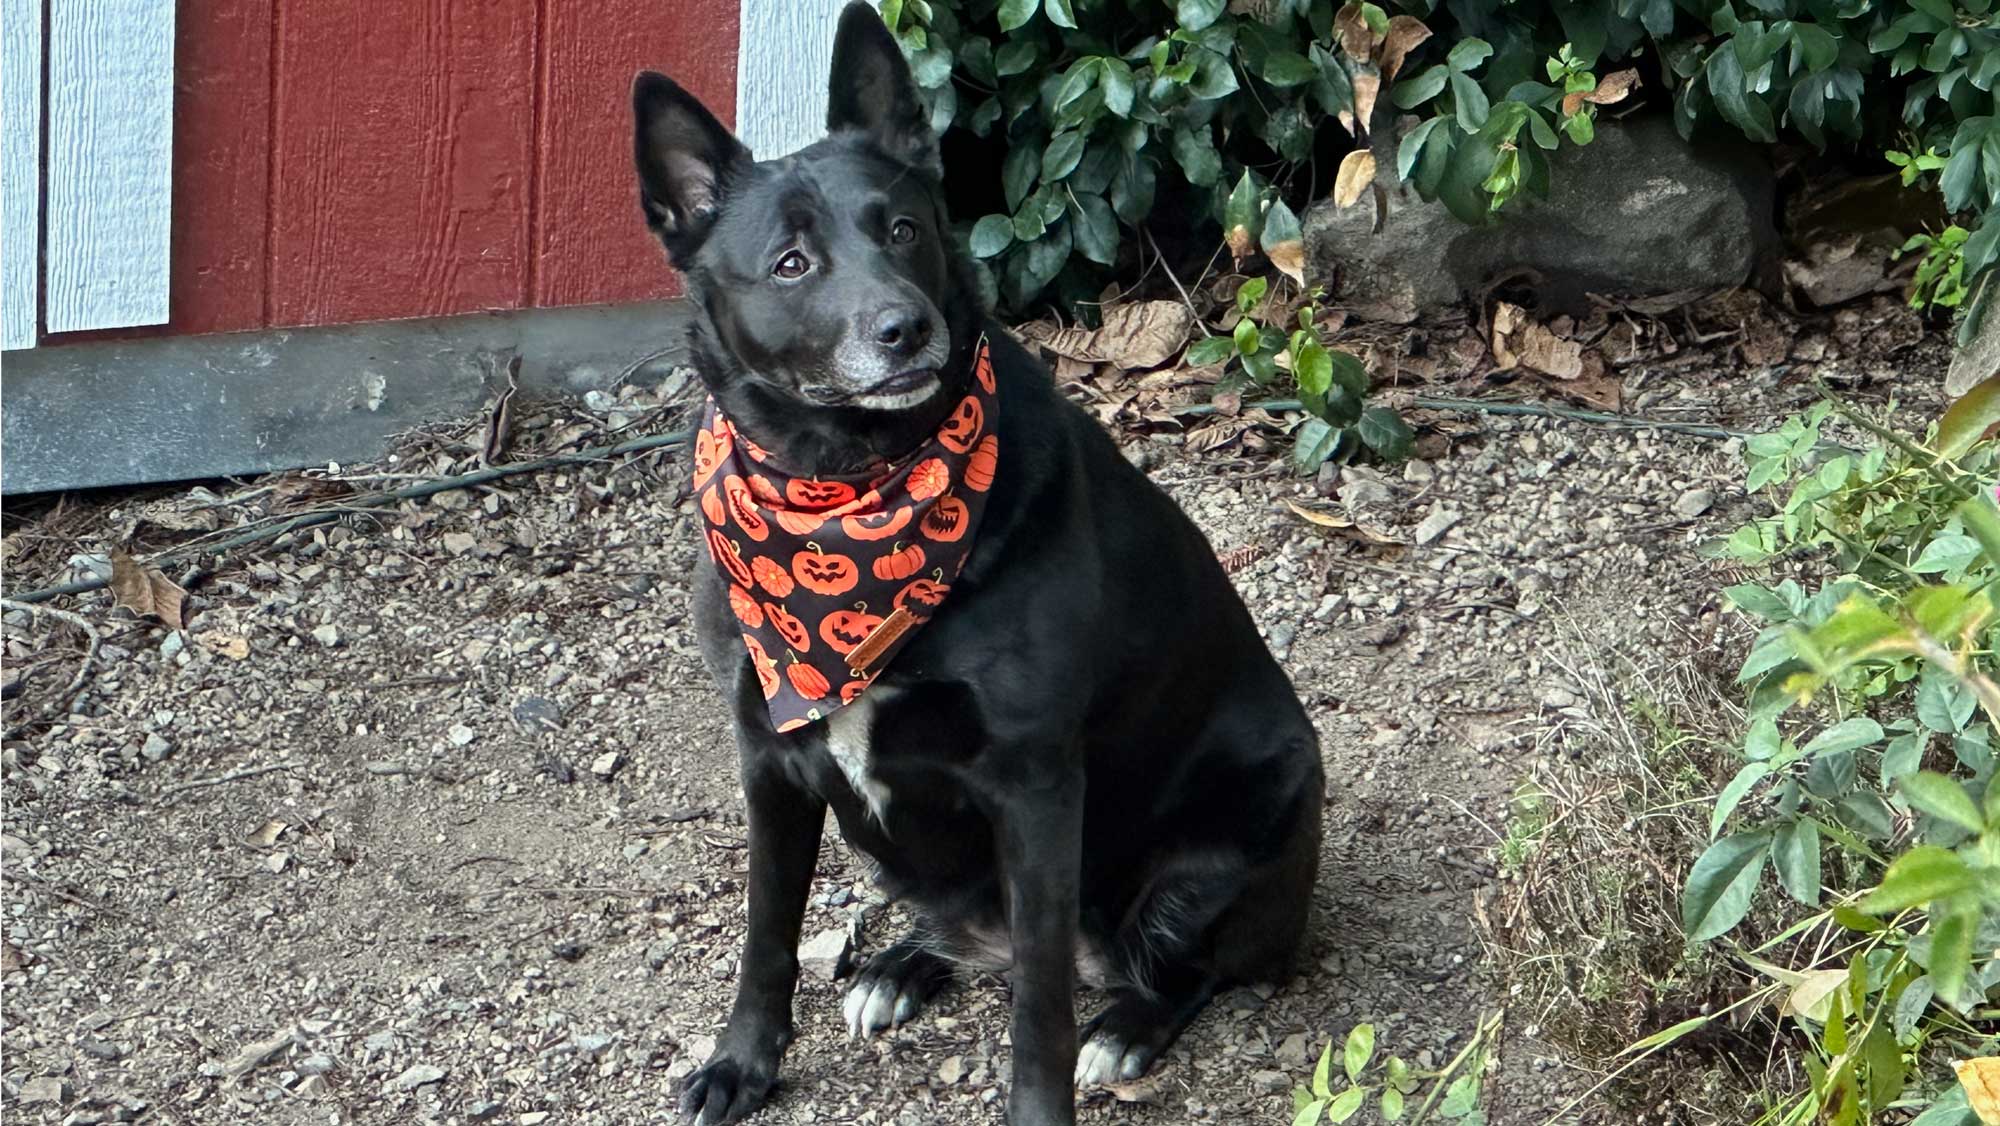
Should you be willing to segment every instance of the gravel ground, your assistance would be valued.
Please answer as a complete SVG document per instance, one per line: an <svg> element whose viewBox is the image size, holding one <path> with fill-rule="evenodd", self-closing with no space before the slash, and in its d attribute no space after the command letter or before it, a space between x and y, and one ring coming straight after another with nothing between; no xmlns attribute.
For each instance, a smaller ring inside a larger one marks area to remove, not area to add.
<svg viewBox="0 0 2000 1126"><path fill-rule="evenodd" d="M744 917L744 834L726 714L702 671L687 620L688 575L701 563L680 466L658 457L532 475L382 511L380 526L334 525L229 561L196 587L185 633L112 609L104 592L65 601L105 635L92 678L68 713L5 742L4 1094L17 1120L53 1123L631 1123L669 1120L674 1084L708 1052L728 1002ZM1544 729L1580 702L1559 667L1612 640L1678 651L1715 644L1719 573L1695 548L1753 513L1731 443L1546 420L1439 415L1418 460L1384 475L1357 468L1324 485L1292 478L1266 460L1188 453L1178 442L1135 437L1129 450L1206 530L1303 695L1322 736L1330 787L1317 920L1297 979L1273 993L1240 990L1220 998L1144 1082L1086 1097L1083 1122L1288 1123L1290 1090L1327 1038L1372 1019L1383 1051L1442 1064L1500 999L1483 982L1473 908L1497 878L1488 851ZM884 1039L846 1041L832 956L853 927L863 957L903 928L830 831L805 927L830 956L808 963L784 1085L760 1123L999 1123L1007 1064L1005 983L987 978L950 990L928 1014ZM1890 367L1844 360L1822 340L1812 363L1760 368L1716 358L1625 370L1628 410L1754 427L1811 399L1806 373L1935 384L1943 345L1926 339ZM61 524L67 552L102 552L134 536L234 519L202 489L97 498L10 530L10 590L62 576L16 544ZM1490 1123L1543 1123L1591 1078L1534 1043L1531 1013L1515 1013L1487 1091ZM74 629L17 612L6 615L10 727L59 692L81 655ZM425 470L468 449L437 439L393 468ZM1622 1121L1590 1102L1563 1121ZM1349 526L1308 522L1294 505Z"/></svg>

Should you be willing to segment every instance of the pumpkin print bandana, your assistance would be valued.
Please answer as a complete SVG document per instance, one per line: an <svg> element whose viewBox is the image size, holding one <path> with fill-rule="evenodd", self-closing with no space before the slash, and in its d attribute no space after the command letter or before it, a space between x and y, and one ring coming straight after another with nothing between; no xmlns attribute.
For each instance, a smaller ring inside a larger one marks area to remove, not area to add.
<svg viewBox="0 0 2000 1126"><path fill-rule="evenodd" d="M995 384L987 341L982 337L975 352L975 383L928 441L896 461L857 476L793 477L733 426L711 397L695 436L694 475L709 556L722 576L775 729L788 732L805 726L854 701L944 600L967 557L996 470Z"/></svg>

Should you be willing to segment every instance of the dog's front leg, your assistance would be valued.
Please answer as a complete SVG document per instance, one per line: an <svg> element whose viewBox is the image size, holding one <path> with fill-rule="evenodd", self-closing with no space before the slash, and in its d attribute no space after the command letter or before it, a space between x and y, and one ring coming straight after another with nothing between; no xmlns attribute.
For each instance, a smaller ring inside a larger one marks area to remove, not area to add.
<svg viewBox="0 0 2000 1126"><path fill-rule="evenodd" d="M1060 779L1038 778L1029 791L1010 794L1000 814L998 831L1013 959L1012 1023L1013 1084L1007 1105L1010 1126L1067 1126L1074 1122L1074 1072L1078 1049L1074 1007L1076 931L1078 923L1083 781L1080 770Z"/></svg>
<svg viewBox="0 0 2000 1126"><path fill-rule="evenodd" d="M743 776L749 839L748 926L735 1003L712 1058L685 1081L680 1111L702 1126L736 1121L759 1108L768 1096L792 1033L792 1002L798 974L797 951L805 905L816 864L826 804L785 777L781 770L745 746Z"/></svg>

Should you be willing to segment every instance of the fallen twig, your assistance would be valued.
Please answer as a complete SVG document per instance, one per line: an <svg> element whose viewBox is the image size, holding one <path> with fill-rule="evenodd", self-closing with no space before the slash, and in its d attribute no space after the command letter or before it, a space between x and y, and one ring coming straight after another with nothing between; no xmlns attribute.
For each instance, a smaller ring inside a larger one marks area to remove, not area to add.
<svg viewBox="0 0 2000 1126"><path fill-rule="evenodd" d="M29 883L57 898L85 909L130 919L131 913L107 903L100 902L62 887L34 872L22 869L17 866L9 870L12 878L26 878Z"/></svg>
<svg viewBox="0 0 2000 1126"><path fill-rule="evenodd" d="M9 611L17 610L36 615L47 615L81 630L88 640L88 646L81 663L74 676L56 697L41 707L33 717L6 729L3 738L12 739L34 724L48 720L59 714L66 714L80 696L92 670L101 645L99 636L89 621L78 614L57 608L28 604L21 600L0 600L0 606Z"/></svg>
<svg viewBox="0 0 2000 1126"><path fill-rule="evenodd" d="M1186 288L1182 284L1166 261L1157 244L1153 240L1149 230L1142 226L1140 230L1152 247L1156 261L1162 268L1181 297L1192 318L1193 326L1207 336L1208 331Z"/></svg>
<svg viewBox="0 0 2000 1126"><path fill-rule="evenodd" d="M295 763L280 763L256 767L243 768L220 775L179 784L161 791L160 797L167 798L198 789L211 787L275 772L293 770Z"/></svg>
<svg viewBox="0 0 2000 1126"><path fill-rule="evenodd" d="M439 478L391 491L343 498L341 504L331 509L316 509L200 549L172 548L146 557L140 561L156 566L184 555L212 556L242 546L279 537L291 531L331 523L355 509L376 508L517 475L565 465L596 462L633 453L685 444L690 433L677 432L512 464L491 467L451 477ZM13 603L40 603L59 596L91 592L108 586L108 578L94 577L13 596Z"/></svg>
<svg viewBox="0 0 2000 1126"><path fill-rule="evenodd" d="M1749 437L1753 432L1699 423L1689 423L1534 403L1418 397L1410 401L1414 408L1462 413L1544 417L1631 429L1651 429L1719 439ZM1297 412L1305 408L1296 398L1247 402L1242 406L1277 413ZM1181 416L1198 416L1218 413L1215 404L1194 404L1175 410Z"/></svg>

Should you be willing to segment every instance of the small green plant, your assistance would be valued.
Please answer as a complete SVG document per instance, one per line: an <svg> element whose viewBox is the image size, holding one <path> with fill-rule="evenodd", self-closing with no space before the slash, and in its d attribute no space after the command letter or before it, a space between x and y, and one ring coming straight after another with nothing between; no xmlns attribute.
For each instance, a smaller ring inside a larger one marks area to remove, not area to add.
<svg viewBox="0 0 2000 1126"><path fill-rule="evenodd" d="M1329 1041L1317 1063L1310 1085L1300 1085L1293 1090L1294 1126L1347 1122L1373 1099L1382 1122L1429 1122L1432 1115L1467 1126L1484 1126L1485 1118L1479 1102L1488 1055L1501 1026L1501 1013L1493 1013L1483 1020L1467 1045L1445 1067L1432 1071L1418 1071L1399 1056L1388 1057L1378 1069L1373 1066L1376 1043L1375 1027L1367 1022L1354 1026L1343 1044L1340 1064L1348 1085L1337 1091L1333 1089L1334 1042Z"/></svg>
<svg viewBox="0 0 2000 1126"><path fill-rule="evenodd" d="M1898 259L1914 250L1923 252L1912 282L1909 303L1912 308L1958 308L1969 295L1964 282L1964 246L1969 232L1954 223L1935 235L1924 232L1911 236L1893 255Z"/></svg>
<svg viewBox="0 0 2000 1126"><path fill-rule="evenodd" d="M1309 290L1292 313L1270 311L1268 280L1252 277L1236 293L1236 320L1230 333L1209 336L1189 347L1185 361L1192 366L1233 365L1220 388L1229 389L1246 384L1269 394L1296 394L1306 414L1293 432L1295 464L1301 474L1311 474L1329 459L1350 457L1364 447L1387 460L1400 460L1410 455L1415 435L1393 408L1365 405L1370 383L1367 370L1354 355L1326 346L1318 328L1320 290ZM1256 316L1261 308L1272 318L1286 317L1277 323L1260 323Z"/></svg>
<svg viewBox="0 0 2000 1126"><path fill-rule="evenodd" d="M1924 174L1940 172L1947 162L1946 158L1938 154L1934 147L1921 152L1903 152L1892 150L1885 153L1886 159L1900 170L1900 181L1904 187L1914 186Z"/></svg>

